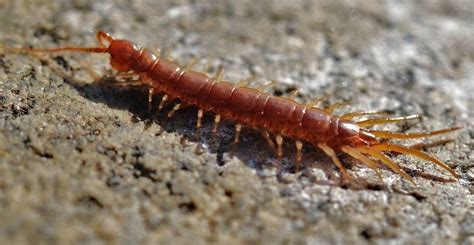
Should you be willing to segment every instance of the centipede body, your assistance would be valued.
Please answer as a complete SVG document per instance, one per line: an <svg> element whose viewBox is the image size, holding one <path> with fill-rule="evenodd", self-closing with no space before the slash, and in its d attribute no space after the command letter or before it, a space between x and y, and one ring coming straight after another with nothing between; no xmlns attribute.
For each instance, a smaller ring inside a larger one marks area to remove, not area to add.
<svg viewBox="0 0 474 245"><path fill-rule="evenodd" d="M275 150L279 162L284 154L282 147L284 140L289 139L294 141L296 153L295 163L298 170L301 162L303 143L309 144L322 150L337 166L345 179L352 179L337 156L340 152L346 154L372 169L380 176L378 170L381 163L413 183L413 178L402 170L399 165L387 157L384 152L391 151L411 155L433 163L446 170L457 179L457 173L444 163L429 155L417 149L384 141L380 139L408 139L425 137L447 133L459 129L455 127L436 131L413 133L402 133L365 129L374 125L416 119L418 115L402 117L386 117L373 118L357 122L352 121L355 117L375 115L380 113L367 111L347 113L341 116L335 115L331 112L341 104L335 104L326 108L314 108L314 103L302 104L288 98L277 97L259 90L224 81L219 74L214 77L204 73L179 67L176 63L162 58L148 49L140 47L127 40L117 39L104 32L100 31L96 34L100 46L91 48L73 47L64 47L48 49L18 49L14 51L27 53L42 52L48 53L65 51L99 53L108 53L110 57L110 65L119 72L137 75L141 84L149 87L149 103L154 94L164 94L159 109L168 101L180 100L167 115L172 117L174 112L186 106L196 106L198 110L196 127L200 129L203 112L211 112L215 114L215 125L213 133L222 120L230 120L236 123L236 135L234 143L238 144L242 125L249 126L262 132L267 141Z"/></svg>

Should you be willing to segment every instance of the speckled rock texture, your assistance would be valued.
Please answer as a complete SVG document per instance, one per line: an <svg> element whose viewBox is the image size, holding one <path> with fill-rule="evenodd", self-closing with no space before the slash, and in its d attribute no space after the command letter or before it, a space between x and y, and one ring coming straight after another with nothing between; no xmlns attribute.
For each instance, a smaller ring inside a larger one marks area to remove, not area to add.
<svg viewBox="0 0 474 245"><path fill-rule="evenodd" d="M297 100L304 102L325 94L329 95L328 103L350 100L351 106L338 110L387 110L396 115L422 114L423 121L387 125L381 128L396 131L419 131L461 126L462 130L436 138L404 142L410 144L450 139L455 141L425 149L451 166L462 176L455 182L445 182L452 177L433 165L404 155L389 155L416 179L417 187L383 167L384 185L372 171L349 158L341 156L350 173L366 184L361 187L341 184L337 168L319 151L309 148L305 150L305 170L296 174L293 170L294 145L288 140L285 151L283 180L276 177L275 156L258 132L247 129L242 132L242 143L232 150L233 125L224 121L216 138L211 135L213 115L206 115L201 139L195 136L196 108L186 108L166 122L166 114L172 106L159 113L148 113L146 88L119 86L111 76L107 54L58 54L36 57L0 51L0 214L0 239L3 244L41 243L46 244L123 244L152 243L202 244L209 243L326 244L399 243L422 244L474 244L474 128L474 4L473 0L377 1L358 0L336 1L253 1L249 0L203 1L170 0L104 1L82 0L65 1L23 0L0 0L0 44L18 47L54 47L64 45L95 46L95 31L102 30L151 48L160 49L163 56L171 55L183 66L194 57L199 60L194 69L201 70L207 63L212 73L222 66L226 69L225 79L236 82L253 75L252 86L259 86L270 80L277 81L271 90L276 94L287 96L296 88L301 92ZM154 109L161 98L156 95Z"/></svg>

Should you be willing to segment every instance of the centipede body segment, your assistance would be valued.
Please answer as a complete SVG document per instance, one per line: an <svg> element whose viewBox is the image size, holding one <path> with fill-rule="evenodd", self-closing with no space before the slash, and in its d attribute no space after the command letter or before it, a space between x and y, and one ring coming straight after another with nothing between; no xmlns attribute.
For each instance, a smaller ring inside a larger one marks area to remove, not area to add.
<svg viewBox="0 0 474 245"><path fill-rule="evenodd" d="M374 125L417 119L418 115L402 117L389 117L385 115L357 122L352 120L357 117L378 115L383 113L368 111L364 112L352 112L339 116L332 114L333 110L344 104L338 103L323 109L314 107L318 100L305 104L298 103L291 98L277 97L258 89L245 87L245 80L235 84L222 80L222 70L214 77L192 70L192 63L185 68L180 67L172 61L161 58L148 49L140 47L127 40L117 39L104 32L98 31L97 36L99 47L65 47L46 49L10 49L15 52L30 53L43 52L47 53L67 51L97 53L109 53L111 67L120 72L128 72L139 76L140 83L149 87L149 100L150 105L154 94L164 94L157 109L162 109L167 101L180 100L167 115L171 117L177 110L192 105L198 108L197 121L196 125L198 129L202 126L203 112L211 112L215 114L215 125L212 131L215 133L220 122L225 119L234 121L236 134L234 144L238 144L242 125L246 125L261 131L265 139L274 150L280 163L284 153L282 148L284 140L289 139L294 141L296 153L296 170L301 168L303 142L322 150L336 164L345 179L351 179L338 157L338 153L346 154L373 170L382 178L378 171L380 164L384 165L414 184L413 178L409 175L396 163L386 156L385 152L395 152L410 155L435 164L449 172L453 177L458 178L456 172L444 163L420 150L388 142L391 139L413 139L443 134L460 129L456 127L435 131L411 133L401 133L367 129Z"/></svg>

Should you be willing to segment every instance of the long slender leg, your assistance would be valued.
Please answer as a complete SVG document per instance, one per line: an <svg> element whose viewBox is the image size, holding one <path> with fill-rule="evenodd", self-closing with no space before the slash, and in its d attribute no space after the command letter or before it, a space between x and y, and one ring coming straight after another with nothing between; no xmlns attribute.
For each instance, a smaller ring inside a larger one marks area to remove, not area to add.
<svg viewBox="0 0 474 245"><path fill-rule="evenodd" d="M204 112L202 109L199 109L197 114L196 131L197 131L196 134L197 141L200 142L201 134L202 120Z"/></svg>
<svg viewBox="0 0 474 245"><path fill-rule="evenodd" d="M240 135L242 127L242 125L240 124L236 124L235 127L236 132L234 142L234 144L238 144L240 140Z"/></svg>
<svg viewBox="0 0 474 245"><path fill-rule="evenodd" d="M347 113L343 115L340 117L341 119L350 120L356 117L358 117L368 115L388 115L388 113L383 111L361 111L359 112L353 112Z"/></svg>
<svg viewBox="0 0 474 245"><path fill-rule="evenodd" d="M164 106L168 99L168 95L164 94L166 95L163 95L163 96L158 107L158 111L160 111Z"/></svg>
<svg viewBox="0 0 474 245"><path fill-rule="evenodd" d="M293 90L290 94L288 98L291 100L295 100L295 99L298 95L299 94L298 90Z"/></svg>
<svg viewBox="0 0 474 245"><path fill-rule="evenodd" d="M330 105L323 110L327 111L329 113L331 113L336 109L350 104L350 101L340 101L342 102L337 102L333 104Z"/></svg>
<svg viewBox="0 0 474 245"><path fill-rule="evenodd" d="M193 57L192 59L191 57L191 59L186 66L185 70L187 71L191 71L194 66L197 62L197 59Z"/></svg>
<svg viewBox="0 0 474 245"><path fill-rule="evenodd" d="M153 97L154 89L153 87L150 87L148 91L148 111L151 111L152 101Z"/></svg>
<svg viewBox="0 0 474 245"><path fill-rule="evenodd" d="M236 131L234 141L232 145L231 155L233 156L235 152L235 148L239 142L240 140L240 134L242 129L242 125L240 124L236 124L235 127L235 133Z"/></svg>
<svg viewBox="0 0 474 245"><path fill-rule="evenodd" d="M173 116L175 112L179 110L181 108L181 104L179 103L175 105L169 113L168 111L167 117L170 118Z"/></svg>
<svg viewBox="0 0 474 245"><path fill-rule="evenodd" d="M250 81L254 79L254 77L251 77L241 80L235 84L236 89L237 88L247 86L250 82Z"/></svg>
<svg viewBox="0 0 474 245"><path fill-rule="evenodd" d="M409 148L421 150L422 148L423 150L429 148L438 146L447 144L448 143L454 142L454 140L452 139L440 139L442 140L437 140L433 142L425 142L414 144L407 147Z"/></svg>
<svg viewBox="0 0 474 245"><path fill-rule="evenodd" d="M221 116L218 114L215 115L214 125L212 131L213 134L216 134L221 120Z"/></svg>
<svg viewBox="0 0 474 245"><path fill-rule="evenodd" d="M410 139L428 137L436 135L445 134L452 131L458 130L461 128L459 127L452 127L454 128L450 128L434 131L423 132L405 133L391 132L383 131L369 130L370 133L377 137L391 139Z"/></svg>
<svg viewBox="0 0 474 245"><path fill-rule="evenodd" d="M400 168L400 166L385 156L382 152L367 148L363 147L358 147L356 149L366 154L368 154L375 158L379 160L385 165L389 167L393 171L399 174L404 178L411 182L412 184L416 185L416 184L411 176L407 174L404 170Z"/></svg>
<svg viewBox="0 0 474 245"><path fill-rule="evenodd" d="M358 160L373 170L381 181L383 183L384 181L382 176L378 168L378 164L359 152L359 151L351 147L346 146L342 146L344 147L341 147L341 150L347 154Z"/></svg>
<svg viewBox="0 0 474 245"><path fill-rule="evenodd" d="M211 65L208 63L206 63L203 67L203 72L207 75L209 76L209 72Z"/></svg>
<svg viewBox="0 0 474 245"><path fill-rule="evenodd" d="M215 142L215 139L218 129L221 119L221 116L218 114L216 114L214 120L214 125L212 131L212 142Z"/></svg>
<svg viewBox="0 0 474 245"><path fill-rule="evenodd" d="M307 103L306 104L307 107L311 108L317 106L320 102L325 101L329 98L329 95L327 94L321 97L316 98L312 100Z"/></svg>
<svg viewBox="0 0 474 245"><path fill-rule="evenodd" d="M357 122L355 123L361 127L364 127L378 125L382 124L398 122L405 121L409 120L416 119L420 118L420 115L417 114L413 115L399 117L383 118L379 118L369 119Z"/></svg>
<svg viewBox="0 0 474 245"><path fill-rule="evenodd" d="M201 128L202 124L202 120L204 112L201 108L200 110L199 108L197 116L196 128L199 129Z"/></svg>
<svg viewBox="0 0 474 245"><path fill-rule="evenodd" d="M274 152L275 154L277 153L275 144L271 138L270 133L269 135L268 131L262 130L260 130L260 132L267 142L268 144Z"/></svg>
<svg viewBox="0 0 474 245"><path fill-rule="evenodd" d="M301 140L297 140L295 141L296 153L296 160L295 173L297 173L299 172L302 158L302 154L303 144Z"/></svg>
<svg viewBox="0 0 474 245"><path fill-rule="evenodd" d="M319 146L318 147L325 152L325 154L329 156L332 160L335 165L339 168L343 177L350 181L352 181L354 180L352 176L349 175L340 161L337 156L334 150L330 147L325 144L321 143L317 145Z"/></svg>
<svg viewBox="0 0 474 245"><path fill-rule="evenodd" d="M384 144L381 144L370 146L370 149L378 150L383 151L393 151L417 157L424 160L429 161L435 164L448 171L454 177L459 179L459 175L450 167L444 163L437 159L429 155L428 154L418 150L409 148L404 146L391 144L387 143L382 143Z"/></svg>
<svg viewBox="0 0 474 245"><path fill-rule="evenodd" d="M224 69L223 66L219 66L215 76L215 80L217 81L221 81L223 77L224 73Z"/></svg>
<svg viewBox="0 0 474 245"><path fill-rule="evenodd" d="M261 86L257 88L256 89L261 92L263 92L267 90L275 85L275 81L272 80L272 81L267 82Z"/></svg>
<svg viewBox="0 0 474 245"><path fill-rule="evenodd" d="M282 166L283 150L283 148L282 150L283 142L283 137L281 135L277 135L275 139L276 139L277 147L277 173L281 173L280 172Z"/></svg>

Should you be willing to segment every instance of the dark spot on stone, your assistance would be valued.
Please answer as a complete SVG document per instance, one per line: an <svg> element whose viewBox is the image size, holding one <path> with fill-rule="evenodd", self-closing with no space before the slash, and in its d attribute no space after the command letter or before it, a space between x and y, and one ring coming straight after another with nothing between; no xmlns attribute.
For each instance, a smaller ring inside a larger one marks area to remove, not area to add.
<svg viewBox="0 0 474 245"><path fill-rule="evenodd" d="M415 192L410 192L412 193L408 193L409 195L413 197L419 202L421 202L425 200L427 198L419 193Z"/></svg>
<svg viewBox="0 0 474 245"><path fill-rule="evenodd" d="M109 177L106 182L107 186L110 187L115 187L120 185L120 179L117 175L113 174L113 176Z"/></svg>
<svg viewBox="0 0 474 245"><path fill-rule="evenodd" d="M191 213L195 211L196 211L197 207L194 202L190 201L191 202L186 202L178 204L178 206L183 212L187 213Z"/></svg>
<svg viewBox="0 0 474 245"><path fill-rule="evenodd" d="M368 229L365 229L359 234L367 240L371 240L373 236L372 232L370 228L366 228Z"/></svg>
<svg viewBox="0 0 474 245"><path fill-rule="evenodd" d="M68 63L67 60L63 59L65 58L61 56L57 56L52 59L57 63L57 64L61 66L66 70L71 70L71 68Z"/></svg>
<svg viewBox="0 0 474 245"><path fill-rule="evenodd" d="M134 171L133 176L136 178L142 177L147 178L155 182L156 180L157 179L153 176L156 174L156 170L149 168L148 168L142 163L138 162L133 164Z"/></svg>
<svg viewBox="0 0 474 245"><path fill-rule="evenodd" d="M85 195L87 196L80 197L77 201L77 205L78 204L87 208L95 208L102 209L104 206L101 202L94 197L89 195Z"/></svg>

